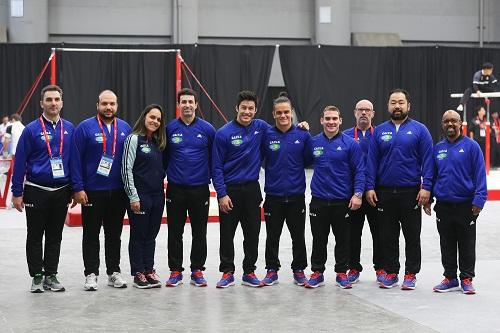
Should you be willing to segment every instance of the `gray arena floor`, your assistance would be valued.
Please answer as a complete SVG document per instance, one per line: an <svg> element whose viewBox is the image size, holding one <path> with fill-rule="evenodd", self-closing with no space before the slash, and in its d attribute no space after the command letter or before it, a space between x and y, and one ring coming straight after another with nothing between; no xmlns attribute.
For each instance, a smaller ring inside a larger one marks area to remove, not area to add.
<svg viewBox="0 0 500 333"><path fill-rule="evenodd" d="M362 255L363 272L359 283L350 290L342 290L334 285L333 258L334 238L330 236L328 265L325 274L326 286L313 290L294 286L289 268L291 260L291 242L287 229L283 233L280 250L282 266L279 285L256 289L240 285L241 268L237 269L237 286L224 290L215 289L215 284L220 277L218 270L218 223L210 223L208 229L208 255L206 275L209 285L206 289L189 285L189 268L184 277L184 285L174 288L139 290L130 286L126 289L115 289L106 286L103 252L101 255L101 278L98 292L83 292L83 265L81 255L81 228L64 228L59 277L68 291L61 293L32 294L28 292L31 281L25 259L25 215L13 210L0 210L0 280L4 284L0 289L0 332L76 332L85 331L120 332L144 331L173 332L259 331L278 332L300 331L307 332L500 332L500 289L495 284L500 276L500 201L488 202L478 221L477 236L476 295L466 296L459 292L440 294L432 293L432 287L442 279L438 236L434 220L436 216L424 217L422 231L422 270L418 277L417 290L404 292L398 288L387 290L378 288L371 265L371 243L368 227L364 229ZM160 277L165 281L169 274L166 256L167 228L163 225L157 239L156 266ZM130 229L125 225L122 240L122 272L129 274L127 247ZM264 266L265 224L261 229L257 275L262 278L265 273ZM242 260L242 234L239 228L235 241L237 268ZM190 228L187 224L185 238L185 258L189 258ZM306 236L309 257L311 248L311 229L307 225ZM405 245L401 239L402 263Z"/></svg>

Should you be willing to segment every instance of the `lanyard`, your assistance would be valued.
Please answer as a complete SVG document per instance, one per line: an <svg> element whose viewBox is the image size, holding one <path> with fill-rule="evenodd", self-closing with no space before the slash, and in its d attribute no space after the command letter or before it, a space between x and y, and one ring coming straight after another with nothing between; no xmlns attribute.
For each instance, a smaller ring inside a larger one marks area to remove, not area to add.
<svg viewBox="0 0 500 333"><path fill-rule="evenodd" d="M44 121L42 116L39 118L41 125L45 139L45 141L47 148L48 153L50 158L52 158L52 150L50 146L49 139ZM62 118L60 118L60 140L59 155L61 158L63 153L64 135L64 128Z"/></svg>
<svg viewBox="0 0 500 333"><path fill-rule="evenodd" d="M358 134L358 128L359 127L355 126L354 131L354 139L357 141L359 141ZM370 126L370 131L372 136L374 132L374 127Z"/></svg>
<svg viewBox="0 0 500 333"><path fill-rule="evenodd" d="M103 144L103 153L105 156L107 148L106 139L106 135L103 127L102 122L99 116L97 116L97 120L100 128L102 132ZM114 128L113 140L112 151L112 157L116 156L115 155L116 150L117 134L117 120L118 119L114 118L114 124L113 122Z"/></svg>

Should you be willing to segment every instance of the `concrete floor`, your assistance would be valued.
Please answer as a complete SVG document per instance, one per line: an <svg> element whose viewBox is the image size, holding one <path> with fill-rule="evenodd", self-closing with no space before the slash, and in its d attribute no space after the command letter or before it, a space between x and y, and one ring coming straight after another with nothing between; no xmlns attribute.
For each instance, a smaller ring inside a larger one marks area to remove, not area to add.
<svg viewBox="0 0 500 333"><path fill-rule="evenodd" d="M363 238L362 263L365 267L360 282L350 290L342 290L334 285L333 258L333 237L330 238L325 287L311 290L293 285L290 269L291 253L291 240L285 228L281 241L280 256L282 263L279 285L256 289L240 285L242 253L242 232L238 229L236 241L237 286L224 290L215 289L215 284L220 277L218 270L218 223L210 223L208 229L208 253L206 277L210 285L206 288L197 288L189 285L188 271L184 278L185 284L175 288L139 290L130 286L126 289L114 289L105 285L105 268L101 265L101 278L98 292L83 292L83 264L81 256L81 228L64 228L59 278L68 291L62 293L32 294L28 292L31 281L25 259L25 215L12 210L0 210L0 278L5 284L0 290L0 332L77 332L91 330L106 332L148 331L175 332L256 331L285 332L297 330L315 332L380 332L388 330L394 332L453 332L461 331L484 332L500 332L500 290L497 286L496 277L500 276L500 230L498 226L500 206L498 202L488 202L478 221L477 238L476 295L466 296L459 292L444 294L433 293L431 288L442 279L438 236L434 220L436 216L424 217L422 231L422 270L418 277L417 290L403 291L397 288L386 290L378 288L370 263L371 253L371 242L367 226ZM156 266L160 277L165 281L169 274L166 256L167 228L163 225L157 239ZM122 240L122 271L127 274L130 270L127 249L129 228L125 225ZM261 233L257 275L262 278L265 273L264 262L265 227L263 223ZM188 224L185 239L185 258L189 258L190 228ZM309 256L311 248L311 233L307 225L306 236ZM402 263L405 250L402 246Z"/></svg>

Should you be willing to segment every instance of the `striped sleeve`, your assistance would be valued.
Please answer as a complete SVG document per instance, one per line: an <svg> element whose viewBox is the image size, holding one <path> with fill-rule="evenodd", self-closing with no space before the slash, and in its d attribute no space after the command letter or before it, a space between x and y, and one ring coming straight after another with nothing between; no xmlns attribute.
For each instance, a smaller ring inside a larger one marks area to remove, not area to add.
<svg viewBox="0 0 500 333"><path fill-rule="evenodd" d="M122 164L121 173L125 191L131 202L136 202L140 201L134 182L133 173L133 169L136 157L136 154L138 138L136 134L130 134L127 138L124 144L124 148L122 160Z"/></svg>

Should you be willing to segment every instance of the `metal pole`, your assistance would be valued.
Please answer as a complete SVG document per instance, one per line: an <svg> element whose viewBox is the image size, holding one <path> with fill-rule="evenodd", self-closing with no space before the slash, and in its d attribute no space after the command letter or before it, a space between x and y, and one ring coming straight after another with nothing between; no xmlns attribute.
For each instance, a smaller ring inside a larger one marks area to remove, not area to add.
<svg viewBox="0 0 500 333"><path fill-rule="evenodd" d="M479 0L479 47L482 48L484 44L484 0Z"/></svg>

